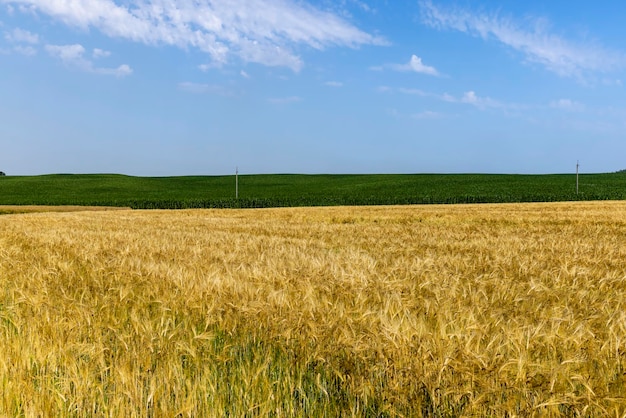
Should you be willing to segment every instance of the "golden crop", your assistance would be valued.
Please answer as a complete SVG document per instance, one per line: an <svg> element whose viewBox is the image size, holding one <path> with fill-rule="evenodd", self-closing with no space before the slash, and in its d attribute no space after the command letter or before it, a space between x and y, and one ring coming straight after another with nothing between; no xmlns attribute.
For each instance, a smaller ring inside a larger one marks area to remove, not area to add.
<svg viewBox="0 0 626 418"><path fill-rule="evenodd" d="M16 214L0 216L0 416L155 416L430 416L626 416L626 202L246 210L132 211Z"/></svg>

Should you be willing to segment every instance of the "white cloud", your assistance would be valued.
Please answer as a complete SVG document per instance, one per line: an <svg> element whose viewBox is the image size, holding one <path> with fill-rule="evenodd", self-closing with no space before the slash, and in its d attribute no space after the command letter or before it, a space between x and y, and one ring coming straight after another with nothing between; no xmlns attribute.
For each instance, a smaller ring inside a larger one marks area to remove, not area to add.
<svg viewBox="0 0 626 418"><path fill-rule="evenodd" d="M323 84L330 87L340 88L338 87L343 87L343 83L342 82L334 81L328 81Z"/></svg>
<svg viewBox="0 0 626 418"><path fill-rule="evenodd" d="M103 50L99 48L95 48L92 53L92 57L96 59L101 58L109 57L111 54L111 52L109 51Z"/></svg>
<svg viewBox="0 0 626 418"><path fill-rule="evenodd" d="M395 71L406 72L413 72L436 76L440 75L438 71L434 67L428 66L423 63L421 58L413 54L408 63L404 64L386 64L382 66L376 66L370 67L371 70L376 71L381 71L387 68Z"/></svg>
<svg viewBox="0 0 626 418"><path fill-rule="evenodd" d="M39 44L39 36L26 30L18 29L20 28L16 28L9 32L5 32L5 39L10 42L15 43Z"/></svg>
<svg viewBox="0 0 626 418"><path fill-rule="evenodd" d="M557 109L573 112L579 112L584 110L584 105L578 102L567 99L560 99L550 103L550 107Z"/></svg>
<svg viewBox="0 0 626 418"><path fill-rule="evenodd" d="M198 65L198 69L202 71L203 72L207 72L212 69L217 68L220 66L215 64L211 63L213 64L204 64Z"/></svg>
<svg viewBox="0 0 626 418"><path fill-rule="evenodd" d="M455 97L446 93L442 96L442 100L454 103L460 103L472 105L476 107L481 109L490 108L496 108L515 107L512 105L507 105L488 97L481 97L477 95L474 91L467 91L460 97Z"/></svg>
<svg viewBox="0 0 626 418"><path fill-rule="evenodd" d="M36 10L35 6L31 5L26 5L20 4L18 7L19 12L25 14L31 14L29 15L35 16L36 14ZM7 1L8 0L4 0L5 4Z"/></svg>
<svg viewBox="0 0 626 418"><path fill-rule="evenodd" d="M198 49L208 54L213 62L223 64L236 57L244 62L252 62L270 66L284 66L298 72L304 64L294 49L299 45L321 50L330 47L357 47L361 45L382 45L387 43L380 37L368 34L337 15L296 0L196 0L192 1L148 0L0 0L5 3L30 6L40 14L45 14L67 25L86 29L94 28L111 37L125 39L150 45L170 45L185 49L190 47Z"/></svg>
<svg viewBox="0 0 626 418"><path fill-rule="evenodd" d="M27 56L33 56L37 54L37 50L31 46L24 46L18 45L13 48L15 52Z"/></svg>
<svg viewBox="0 0 626 418"><path fill-rule="evenodd" d="M509 103L503 103L492 98L479 96L472 90L466 92L460 96L456 96L446 93L441 94L428 92L419 89L399 88L396 91L403 94L419 96L420 97L427 97L450 103L465 104L471 105L481 109L491 108L512 109L520 108L521 106ZM378 91L382 93L393 92L394 90L388 87L379 87Z"/></svg>
<svg viewBox="0 0 626 418"><path fill-rule="evenodd" d="M460 100L461 102L475 105L479 103L485 99L482 99L477 96L476 95L474 91L469 91L465 93L464 93L463 97Z"/></svg>
<svg viewBox="0 0 626 418"><path fill-rule="evenodd" d="M421 112L413 113L404 113L394 108L390 108L386 110L387 114L392 117L398 119L426 120L435 120L444 118L446 115L436 111L426 110Z"/></svg>
<svg viewBox="0 0 626 418"><path fill-rule="evenodd" d="M329 10L338 15L351 19L354 15L354 9L359 9L356 11L369 14L377 14L377 9L373 7L365 1L355 0L322 0L318 1L325 10Z"/></svg>
<svg viewBox="0 0 626 418"><path fill-rule="evenodd" d="M118 77L125 77L130 75L134 72L131 67L125 64L123 64L115 68L93 68L93 72L97 74L108 75L112 75Z"/></svg>
<svg viewBox="0 0 626 418"><path fill-rule="evenodd" d="M82 57L85 51L84 47L78 43L73 45L46 45L45 49L47 50L49 54L59 58L63 61L67 63L71 63L83 59Z"/></svg>
<svg viewBox="0 0 626 418"><path fill-rule="evenodd" d="M623 52L609 50L598 45L572 42L552 33L548 29L549 24L546 19L537 18L518 21L511 18L505 18L495 13L477 13L461 8L442 8L437 6L430 0L421 0L422 21L426 24L439 29L451 29L466 33L487 40L495 40L522 53L527 61L537 63L544 66L549 70L561 76L581 78L588 72L607 72L626 67L626 56Z"/></svg>
<svg viewBox="0 0 626 418"><path fill-rule="evenodd" d="M421 58L417 57L416 55L412 55L411 59L408 65L408 68L413 71L418 73L422 73L430 75L438 75L438 71L434 67L428 66L423 64Z"/></svg>
<svg viewBox="0 0 626 418"><path fill-rule="evenodd" d="M398 71L410 71L418 73L421 73L429 75L435 75L433 76L439 75L438 71L433 67L423 64L421 58L413 54L408 64L401 65L393 65L392 68Z"/></svg>
<svg viewBox="0 0 626 418"><path fill-rule="evenodd" d="M90 73L105 75L112 75L118 77L124 77L132 74L133 70L128 65L124 64L116 68L111 68L95 67L92 62L84 57L85 49L81 44L74 44L72 45L46 45L45 48L50 55L58 58L67 65Z"/></svg>
<svg viewBox="0 0 626 418"><path fill-rule="evenodd" d="M276 98L272 98L268 99L268 103L279 105L295 103L302 101L303 100L299 97L295 96L289 96L291 97Z"/></svg>
<svg viewBox="0 0 626 418"><path fill-rule="evenodd" d="M250 76L246 71L242 70L241 69L240 74L243 78L249 79L250 77Z"/></svg>

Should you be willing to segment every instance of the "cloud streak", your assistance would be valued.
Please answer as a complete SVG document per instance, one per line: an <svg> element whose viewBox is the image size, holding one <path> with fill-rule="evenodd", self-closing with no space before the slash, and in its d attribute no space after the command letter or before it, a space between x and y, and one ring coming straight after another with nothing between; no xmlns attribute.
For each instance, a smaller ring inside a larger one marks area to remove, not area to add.
<svg viewBox="0 0 626 418"><path fill-rule="evenodd" d="M236 57L242 61L272 66L286 67L298 72L303 66L302 60L294 51L298 45L321 50L330 47L347 47L354 48L364 45L383 45L387 42L382 38L366 33L337 15L317 9L304 3L292 0L186 0L182 1L156 0L0 0L8 5L27 6L38 13L47 15L70 26L88 30L93 28L113 38L120 38L150 45L169 45L183 49L196 48L208 54L215 65L223 65Z"/></svg>
<svg viewBox="0 0 626 418"><path fill-rule="evenodd" d="M444 115L438 112L430 111L426 110L428 111L425 111L413 114L411 116L412 119L421 120L429 120L440 119L444 117Z"/></svg>
<svg viewBox="0 0 626 418"><path fill-rule="evenodd" d="M512 109L521 108L522 106L510 103L504 103L494 99L477 95L473 90L467 91L460 96L455 96L448 93L444 93L442 94L429 92L418 89L402 88L394 89L386 86L382 86L377 89L381 93L392 93L395 91L402 94L411 95L422 97L430 98L449 103L470 105L483 110L490 108L493 109Z"/></svg>
<svg viewBox="0 0 626 418"><path fill-rule="evenodd" d="M37 54L37 49L34 47L40 42L38 34L33 33L19 28L14 28L13 30L4 32L4 38L8 43L13 44L11 50L5 49L0 50L0 52L4 54L17 53L26 56L33 56Z"/></svg>
<svg viewBox="0 0 626 418"><path fill-rule="evenodd" d="M18 46L14 46L13 50L18 53L27 56L33 56L37 54L37 50L31 46L27 46L17 45Z"/></svg>
<svg viewBox="0 0 626 418"><path fill-rule="evenodd" d="M235 97L236 95L234 92L220 85L201 83L186 82L182 82L178 84L178 88L182 91L189 93L198 94L203 94L216 95L224 97Z"/></svg>
<svg viewBox="0 0 626 418"><path fill-rule="evenodd" d="M95 74L106 75L110 75L118 77L123 77L131 75L133 71L128 65L124 64L116 68L96 67L93 62L84 57L85 49L81 44L74 44L70 45L46 45L45 48L50 55L59 59L65 64L83 71ZM104 52L100 50L94 50L95 55L99 55L96 51Z"/></svg>
<svg viewBox="0 0 626 418"><path fill-rule="evenodd" d="M423 64L421 58L413 54L411 58L407 64L399 65L390 65L390 68L397 71L414 72L419 73L436 76L439 75L438 71L434 67Z"/></svg>
<svg viewBox="0 0 626 418"><path fill-rule="evenodd" d="M481 13L461 8L446 8L437 6L430 0L421 0L420 4L423 24L439 29L456 30L488 41L494 40L523 54L526 61L540 64L550 71L565 77L583 78L587 74L593 72L610 72L626 67L626 56L623 52L610 50L594 44L572 42L549 31L549 25L546 19L530 19L519 21L512 18L503 17L496 13Z"/></svg>
<svg viewBox="0 0 626 418"><path fill-rule="evenodd" d="M498 101L488 97L483 97L479 96L473 91L467 91L460 97L455 97L445 93L442 97L442 100L453 103L459 103L472 105L476 107L481 109L492 108L502 108L506 107L506 105Z"/></svg>
<svg viewBox="0 0 626 418"><path fill-rule="evenodd" d="M404 64L387 64L380 66L371 67L371 70L377 71L381 71L385 69L388 69L401 72L412 72L435 76L440 76L439 72L434 67L426 65L423 63L421 58L416 55L412 55L408 63Z"/></svg>
<svg viewBox="0 0 626 418"><path fill-rule="evenodd" d="M111 54L111 52L109 51L103 50L99 48L95 48L92 53L93 58L97 59L100 58L105 58L110 56Z"/></svg>
<svg viewBox="0 0 626 418"><path fill-rule="evenodd" d="M580 112L585 110L585 106L578 102L568 99L558 99L560 100L550 102L550 107L552 108L562 110L570 112Z"/></svg>
<svg viewBox="0 0 626 418"><path fill-rule="evenodd" d="M9 32L5 32L5 39L10 42L15 43L24 43L33 45L39 43L39 36L26 30L23 30L19 28L16 28Z"/></svg>

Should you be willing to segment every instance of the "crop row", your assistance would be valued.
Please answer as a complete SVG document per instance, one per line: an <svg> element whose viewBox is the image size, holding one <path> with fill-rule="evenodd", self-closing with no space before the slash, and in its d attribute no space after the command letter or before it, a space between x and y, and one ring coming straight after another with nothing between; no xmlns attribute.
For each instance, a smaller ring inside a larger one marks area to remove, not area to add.
<svg viewBox="0 0 626 418"><path fill-rule="evenodd" d="M0 179L0 205L65 205L118 206L142 209L224 208L251 208L362 205L452 204L473 203L509 203L596 200L626 200L626 175L614 173L580 176L580 193L576 193L575 177L567 175L326 175L261 175L239 176L239 198L235 198L235 178L209 176L156 178L134 177L115 175L64 175L17 177L10 176Z"/></svg>
<svg viewBox="0 0 626 418"><path fill-rule="evenodd" d="M541 194L518 195L470 195L448 196L444 195L406 196L355 196L303 197L252 198L167 200L130 200L123 204L134 209L159 209L228 208L258 208L291 207L334 206L362 206L395 205L451 204L544 202L617 200L623 200L625 195L616 193L611 195L607 194ZM110 202L105 205L119 206L119 202Z"/></svg>

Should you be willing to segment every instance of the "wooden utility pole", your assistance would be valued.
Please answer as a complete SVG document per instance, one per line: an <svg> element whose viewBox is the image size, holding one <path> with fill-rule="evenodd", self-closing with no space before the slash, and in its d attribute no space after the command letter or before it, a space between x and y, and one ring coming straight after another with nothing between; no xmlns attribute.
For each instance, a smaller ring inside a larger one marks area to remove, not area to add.
<svg viewBox="0 0 626 418"><path fill-rule="evenodd" d="M236 167L236 199L238 199L238 167Z"/></svg>

